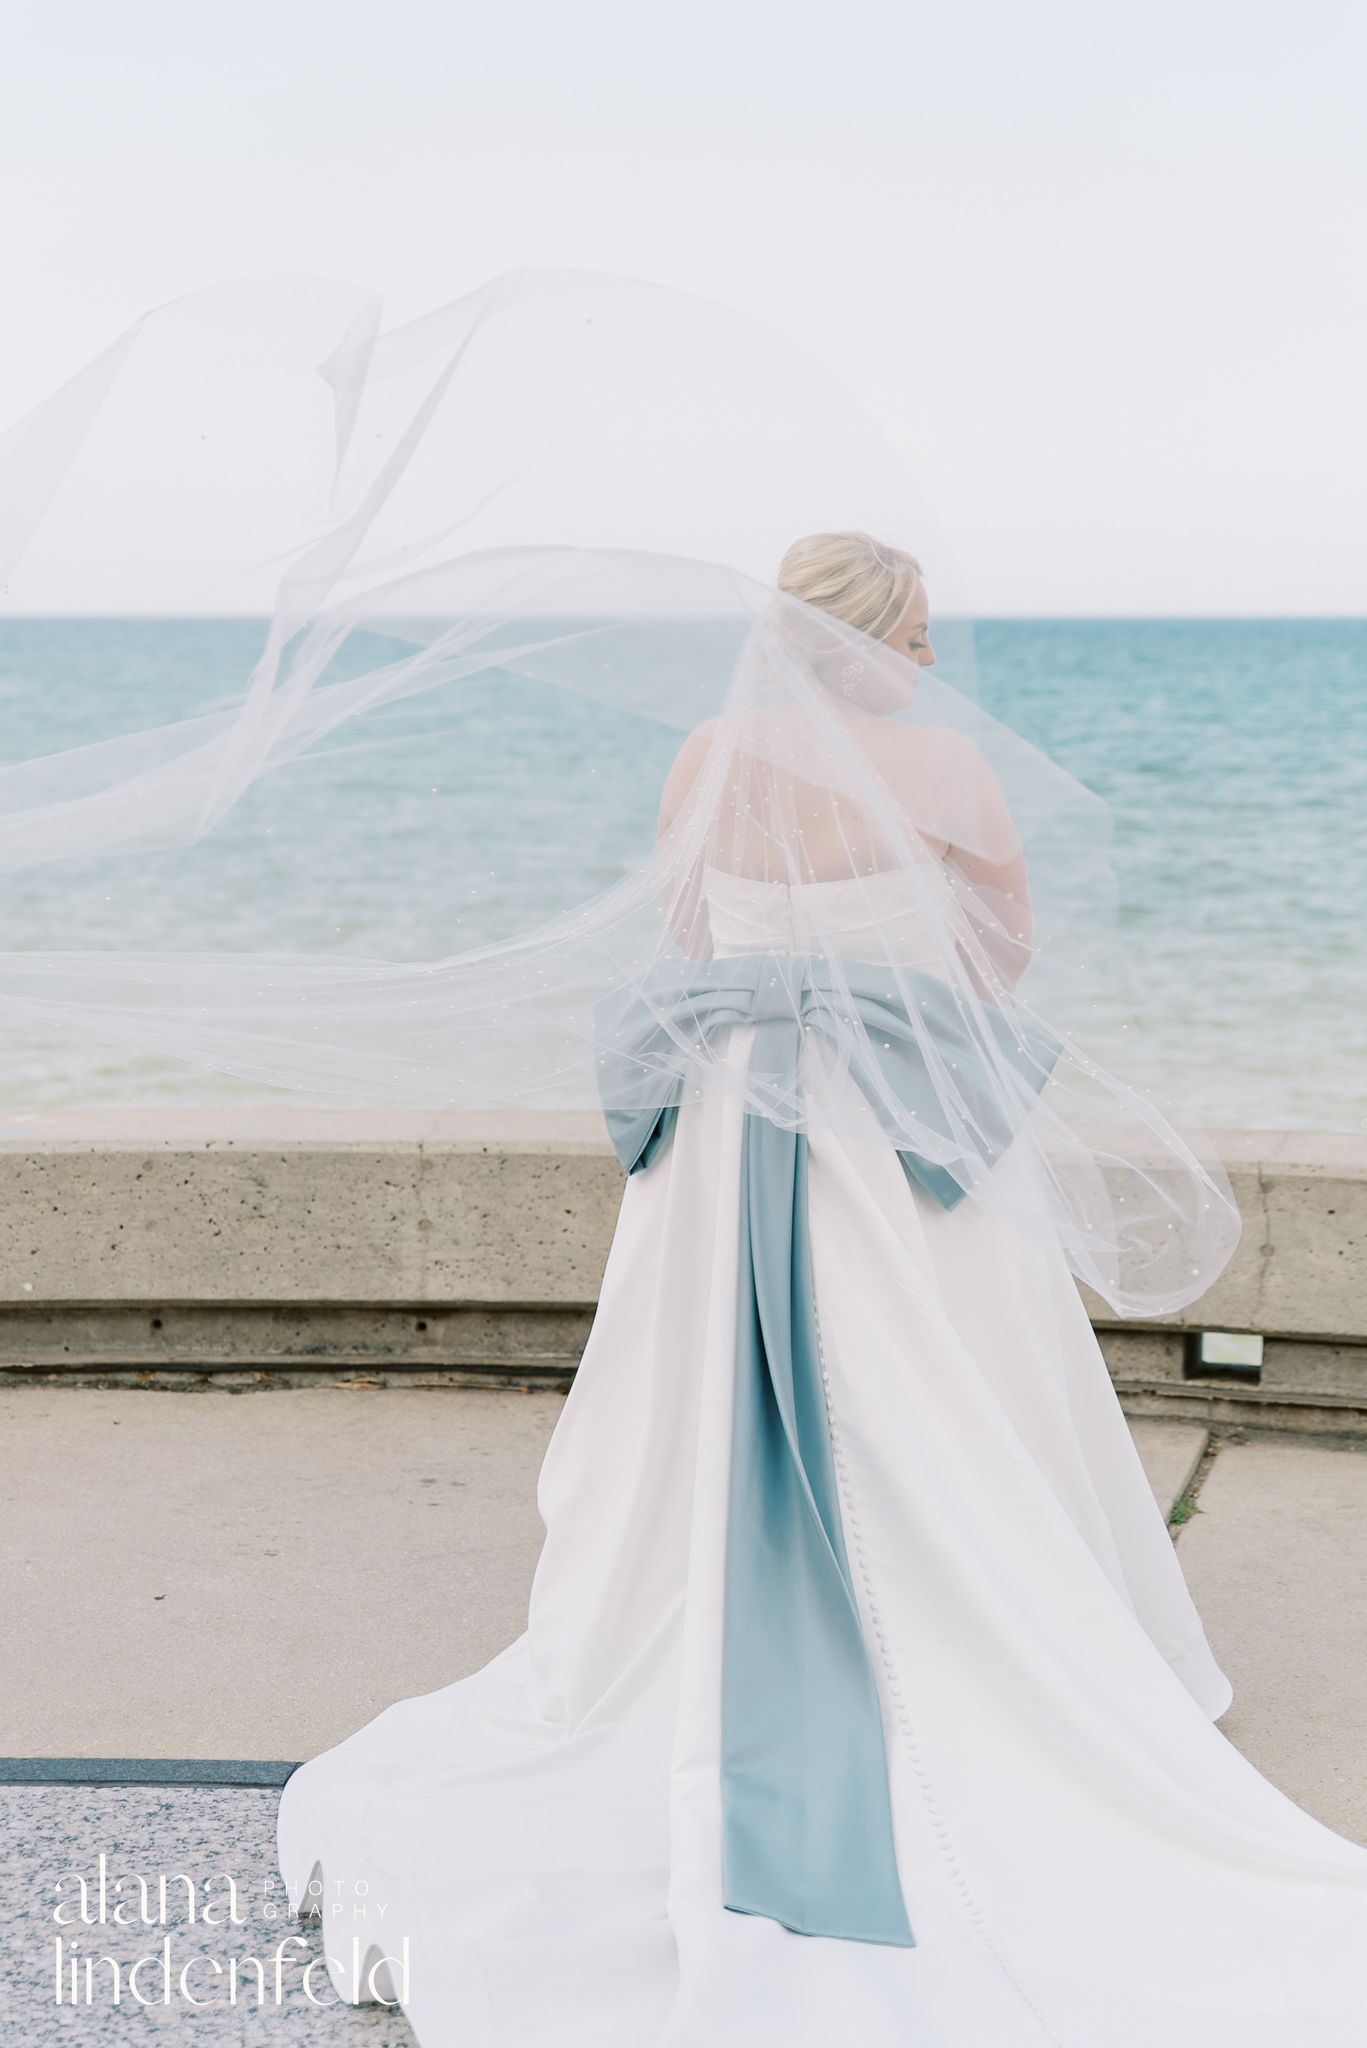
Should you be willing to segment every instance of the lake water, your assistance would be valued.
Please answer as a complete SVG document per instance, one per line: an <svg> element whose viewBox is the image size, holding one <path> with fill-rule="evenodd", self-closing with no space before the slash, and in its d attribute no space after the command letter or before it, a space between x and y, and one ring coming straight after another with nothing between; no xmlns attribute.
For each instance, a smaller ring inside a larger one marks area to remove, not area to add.
<svg viewBox="0 0 1367 2048"><path fill-rule="evenodd" d="M1099 1029L1098 1055L1185 1120L1219 1126L1367 1129L1367 621L983 621L976 630L978 689L983 706L1048 752L1111 805L1120 907L1111 966L1118 997ZM525 928L609 885L649 847L662 779L678 735L645 720L613 713L607 748L603 712L558 691L505 683L470 686L438 722L423 702L384 715L384 745L298 764L262 780L210 840L184 852L54 866L7 876L0 894L0 948L338 949L373 957L434 958ZM9 763L192 714L239 692L262 641L254 621L0 622L0 736ZM115 1053L0 1032L0 1107L10 1114L90 1103L263 1099L269 1092ZM567 848L548 866L540 847Z"/></svg>

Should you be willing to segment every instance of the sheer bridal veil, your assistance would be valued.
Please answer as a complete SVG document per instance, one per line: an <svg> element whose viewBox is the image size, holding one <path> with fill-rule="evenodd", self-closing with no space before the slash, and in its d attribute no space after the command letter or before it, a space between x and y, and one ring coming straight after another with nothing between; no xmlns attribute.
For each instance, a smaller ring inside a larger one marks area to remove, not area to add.
<svg viewBox="0 0 1367 2048"><path fill-rule="evenodd" d="M150 315L0 440L0 616L264 617L257 659L230 700L0 769L0 865L120 859L199 846L278 768L385 743L397 705L433 715L478 684L493 724L528 679L607 721L625 714L691 738L657 844L590 900L473 950L415 962L264 950L236 912L231 950L208 908L193 951L28 950L0 955L0 1033L47 1028L341 1100L520 1110L602 1105L619 1134L721 1086L790 1129L874 1113L924 1190L1008 1210L1025 1230L1059 1234L1075 1271L1123 1313L1167 1312L1205 1290L1237 1238L1237 1214L1219 1168L1087 1053L1087 978L1110 903L1104 806L973 700L968 621L948 558L895 450L853 399L799 349L757 324L682 295L618 279L520 272L393 330L373 296L331 284L269 283L210 290ZM774 579L795 537L851 530L915 551L934 612L935 670ZM585 818L531 775L500 827L555 876ZM462 897L468 880L417 855L401 889ZM764 1058L727 1059L730 1026L783 1021ZM260 844L261 889L284 887Z"/></svg>

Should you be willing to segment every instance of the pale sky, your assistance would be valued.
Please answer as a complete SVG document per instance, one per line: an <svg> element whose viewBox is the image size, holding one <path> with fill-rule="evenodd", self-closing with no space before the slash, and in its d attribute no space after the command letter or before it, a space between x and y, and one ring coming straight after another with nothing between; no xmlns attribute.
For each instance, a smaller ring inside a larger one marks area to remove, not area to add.
<svg viewBox="0 0 1367 2048"><path fill-rule="evenodd" d="M0 79L0 425L45 395L147 307L222 278L285 272L336 275L379 288L402 319L525 263L632 273L747 308L799 336L877 410L906 452L952 542L980 614L1367 614L1367 6L1345 0L668 0L6 0Z"/></svg>

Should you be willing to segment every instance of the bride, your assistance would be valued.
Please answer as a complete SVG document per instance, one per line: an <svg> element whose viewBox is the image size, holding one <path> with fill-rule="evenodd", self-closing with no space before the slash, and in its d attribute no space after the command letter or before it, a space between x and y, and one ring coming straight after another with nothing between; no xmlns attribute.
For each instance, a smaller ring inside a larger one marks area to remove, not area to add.
<svg viewBox="0 0 1367 2048"><path fill-rule="evenodd" d="M1066 1027L1103 872L1096 800L933 672L927 588L914 558L846 526L929 527L887 438L810 358L738 315L631 280L513 273L393 331L370 293L279 279L195 295L149 316L0 441L0 573L21 611L273 614L245 691L160 725L0 769L0 866L197 851L184 951L16 950L0 956L0 1019L341 1099L495 1110L600 1106L627 1180L594 1328L539 1480L546 1534L524 1635L480 1674L389 1711L290 1778L280 1809L281 1870L296 1896L383 1903L383 1944L323 1933L338 1997L400 1999L423 2048L1172 2048L1358 2048L1367 2022L1367 1860L1268 1786L1212 1725L1229 1703L1109 1382L1075 1279L1125 1314L1163 1315L1199 1298L1232 1250L1238 1217L1219 1169L1092 1059ZM285 823L309 755L423 743L428 713L516 747L539 718L595 792L649 729L687 734L664 785L657 847L636 866L550 844L576 806L516 820L537 782L452 808L454 838L424 838L386 900L450 903L481 872L534 851L538 904L578 873L602 892L535 929L428 962L279 951L257 908L283 888L263 804ZM258 800L211 889L216 828L250 790ZM253 950L212 951L214 902L227 902ZM939 630L959 631L939 553Z"/></svg>
<svg viewBox="0 0 1367 2048"><path fill-rule="evenodd" d="M1360 2042L1366 2014L1367 1858L1276 1793L1212 1726L1232 1697L1205 1641L1069 1269L1096 1271L1121 1294L1143 1260L1155 1288L1221 1203L1190 1157L1179 1173L1095 1167L1050 1105L1077 1054L1012 996L1032 947L1022 846L998 783L971 738L943 727L886 723L933 660L926 588L911 556L848 531L799 540L741 656L724 710L688 737L663 788L657 880L672 951L600 1003L598 1067L605 1115L628 1179L593 1331L539 1480L546 1535L524 1636L475 1677L391 1710L289 1780L279 1817L282 1871L297 1895L363 1880L390 1900L385 1949L328 1956L341 1997L400 1996L422 2047L626 2048L859 2042L862 2048L1161 2048L1185 2034L1212 2048Z"/></svg>

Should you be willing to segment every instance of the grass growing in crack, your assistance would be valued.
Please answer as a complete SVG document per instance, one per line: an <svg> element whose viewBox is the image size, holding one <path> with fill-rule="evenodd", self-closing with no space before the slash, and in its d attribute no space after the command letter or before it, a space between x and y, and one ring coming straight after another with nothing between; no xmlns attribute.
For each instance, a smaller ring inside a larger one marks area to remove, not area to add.
<svg viewBox="0 0 1367 2048"><path fill-rule="evenodd" d="M1195 1515L1203 1512L1194 1496L1187 1494L1178 1499L1173 1505L1169 1518L1169 1527L1181 1527Z"/></svg>

